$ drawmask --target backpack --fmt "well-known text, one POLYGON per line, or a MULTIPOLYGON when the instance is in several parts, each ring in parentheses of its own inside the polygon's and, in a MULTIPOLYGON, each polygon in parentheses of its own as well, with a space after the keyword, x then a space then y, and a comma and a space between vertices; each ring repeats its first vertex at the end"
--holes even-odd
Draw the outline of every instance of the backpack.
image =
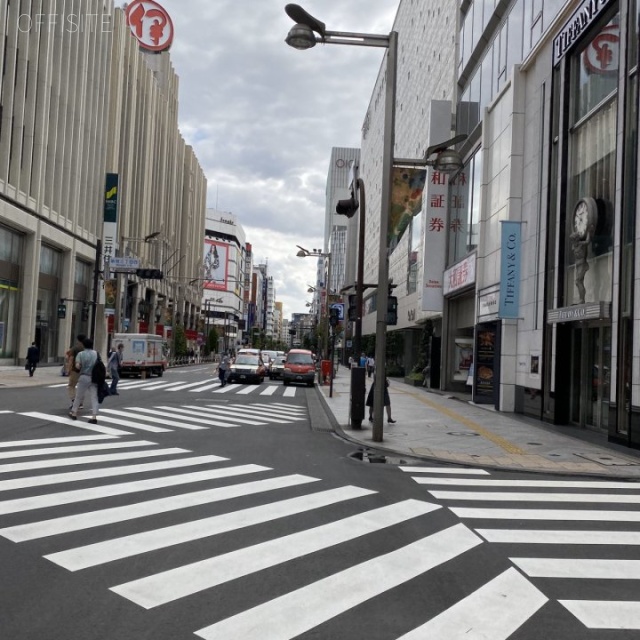
POLYGON ((92 369, 91 376, 91 382, 99 386, 105 383, 106 377, 106 368, 99 354, 97 354, 97 360, 94 365, 92 369))

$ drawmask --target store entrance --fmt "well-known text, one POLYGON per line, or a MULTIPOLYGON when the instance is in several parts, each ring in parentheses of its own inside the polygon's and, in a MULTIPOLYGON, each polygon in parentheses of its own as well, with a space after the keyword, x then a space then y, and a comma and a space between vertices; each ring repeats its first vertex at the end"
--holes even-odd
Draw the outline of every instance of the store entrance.
POLYGON ((606 431, 608 426, 610 395, 611 337, 611 327, 595 324, 574 327, 572 331, 572 358, 570 390, 570 418, 571 422, 587 428, 606 431))

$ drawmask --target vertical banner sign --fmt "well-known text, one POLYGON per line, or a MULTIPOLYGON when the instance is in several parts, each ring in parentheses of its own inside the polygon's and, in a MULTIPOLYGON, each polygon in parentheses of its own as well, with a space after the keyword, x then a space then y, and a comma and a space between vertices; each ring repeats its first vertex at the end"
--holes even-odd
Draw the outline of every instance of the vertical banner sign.
POLYGON ((501 221, 501 261, 499 311, 499 318, 514 319, 519 317, 519 304, 521 261, 521 222, 509 221, 501 221))
POLYGON ((104 209, 103 220, 103 272, 104 278, 103 283, 99 290, 98 304, 105 305, 105 299, 104 280, 108 279, 110 275, 109 270, 109 262, 111 258, 115 256, 117 229, 118 205, 118 174, 112 173, 106 173, 104 209))
POLYGON ((388 233, 388 245, 390 253, 394 250, 413 217, 419 214, 422 210, 422 200, 426 177, 426 169, 394 167, 391 201, 391 209, 388 233))
MULTIPOLYGON (((424 236, 423 249, 423 265, 422 311, 443 312, 443 274, 445 267, 447 232, 447 213, 448 176, 444 173, 430 168, 426 182, 426 192, 423 196, 423 232, 424 236)), ((443 132, 449 132, 451 124, 451 103, 447 101, 430 101, 429 145, 443 140, 443 132)))
POLYGON ((211 240, 205 240, 204 247, 204 279, 203 288, 209 290, 226 291, 228 282, 228 255, 229 245, 211 240))

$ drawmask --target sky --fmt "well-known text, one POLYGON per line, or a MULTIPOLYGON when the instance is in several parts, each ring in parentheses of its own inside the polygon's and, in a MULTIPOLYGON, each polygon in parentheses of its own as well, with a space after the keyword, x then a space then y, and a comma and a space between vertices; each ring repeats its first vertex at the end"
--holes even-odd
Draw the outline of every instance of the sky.
MULTIPOLYGON (((359 147, 363 123, 385 50, 380 48, 330 45, 319 45, 307 51, 294 50, 283 41, 294 22, 284 13, 285 0, 157 0, 170 13, 175 31, 170 56, 179 80, 179 128, 187 143, 192 145, 208 181, 207 207, 235 214, 253 248, 255 264, 267 261, 276 286, 276 299, 283 302, 285 317, 306 312, 305 303, 313 297, 306 290, 316 283, 316 259, 296 257, 297 245, 310 249, 323 247, 326 183, 332 147, 359 147)), ((390 33, 400 0, 304 0, 298 4, 326 25, 326 30, 386 34, 390 33)))

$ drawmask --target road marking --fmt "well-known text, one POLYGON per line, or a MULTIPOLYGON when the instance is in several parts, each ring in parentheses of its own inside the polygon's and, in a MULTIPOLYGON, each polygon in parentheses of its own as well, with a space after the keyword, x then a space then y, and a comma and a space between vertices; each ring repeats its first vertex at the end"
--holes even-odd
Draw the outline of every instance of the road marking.
POLYGON ((124 452, 113 454, 108 454, 44 460, 0 465, 0 474, 21 471, 26 471, 54 467, 74 466, 78 465, 125 460, 137 458, 144 458, 178 454, 179 453, 190 453, 190 450, 179 448, 169 448, 165 449, 159 449, 129 452, 124 452))
MULTIPOLYGON (((200 416, 206 418, 210 416, 219 418, 225 421, 216 426, 236 427, 236 424, 230 424, 233 422, 242 422, 243 416, 237 417, 233 417, 235 412, 227 407, 219 407, 217 412, 205 407, 192 406, 186 405, 182 405, 179 407, 163 406, 158 408, 168 411, 174 412, 178 415, 182 414, 200 416)), ((245 420, 244 424, 264 425, 265 421, 256 421, 245 420)))
POLYGON ((258 385, 251 385, 251 386, 247 384, 243 388, 238 391, 238 395, 246 395, 255 391, 261 387, 258 385))
POLYGON ((451 467, 447 468, 438 467, 400 466, 399 469, 406 473, 423 473, 446 474, 469 475, 490 475, 488 471, 480 469, 475 469, 455 468, 451 467))
POLYGON ((517 558, 511 557, 510 560, 528 576, 533 577, 569 579, 594 579, 599 580, 606 579, 623 580, 627 579, 636 580, 640 579, 640 560, 634 560, 562 558, 517 558))
POLYGON ((22 451, 0 452, 0 459, 11 459, 21 457, 52 455, 66 453, 71 453, 112 449, 138 447, 156 445, 156 442, 144 441, 113 442, 102 444, 80 445, 57 447, 52 447, 40 449, 33 449, 22 451))
MULTIPOLYGON (((139 428, 140 423, 136 422, 139 420, 151 421, 155 424, 161 424, 178 428, 182 428, 192 430, 200 430, 208 428, 195 425, 191 425, 173 420, 168 420, 155 416, 140 415, 135 413, 131 413, 127 411, 122 411, 105 409, 101 412, 117 415, 121 415, 129 418, 133 418, 137 421, 133 424, 139 428)), ((147 411, 153 414, 153 410, 131 408, 132 411, 147 411)))
POLYGON ((534 480, 508 480, 449 478, 440 478, 418 477, 414 480, 419 484, 425 484, 441 486, 447 485, 452 486, 472 486, 481 488, 494 487, 516 487, 575 488, 598 489, 617 489, 640 490, 640 484, 631 482, 593 481, 576 481, 572 480, 560 481, 534 480))
POLYGON ((167 390, 172 390, 172 388, 177 386, 182 385, 182 382, 165 382, 163 383, 159 383, 152 385, 146 386, 141 389, 146 391, 160 389, 167 390))
POLYGON ((200 630, 195 634, 206 640, 289 640, 366 601, 414 578, 460 555, 483 542, 464 525, 458 524, 394 551, 365 562, 252 608, 200 630))
POLYGON ((454 640, 506 640, 547 602, 548 598, 514 569, 510 568, 425 624, 402 636, 397 640, 423 640, 427 638, 454 640))
POLYGON ((287 387, 284 391, 283 396, 286 397, 295 397, 296 393, 296 389, 293 387, 287 387))
POLYGON ((193 392, 203 392, 214 388, 219 386, 219 382, 214 382, 216 383, 210 383, 198 388, 190 390, 193 392))
POLYGON ((161 488, 180 486, 181 485, 266 471, 269 468, 256 465, 242 465, 235 467, 227 467, 219 469, 211 469, 121 483, 41 495, 31 497, 0 501, 0 515, 51 507, 120 495, 124 495, 161 488))
POLYGON ((640 522, 640 513, 629 511, 587 510, 576 510, 566 509, 562 510, 544 509, 502 509, 460 508, 450 507, 450 510, 460 518, 498 519, 513 520, 539 520, 594 521, 640 522))
POLYGON ((249 406, 245 405, 236 405, 239 406, 247 406, 248 409, 266 411, 284 417, 294 417, 304 419, 308 410, 305 408, 288 405, 283 406, 277 403, 254 403, 249 406))
POLYGON ((210 455, 139 464, 69 472, 18 478, 0 481, 0 492, 10 490, 80 481, 91 479, 119 476, 160 470, 180 468, 214 463, 229 460, 219 456, 210 455))
POLYGON ((7 527, 0 530, 0 535, 15 542, 21 542, 125 521, 205 504, 227 500, 274 490, 319 481, 315 478, 295 474, 291 475, 250 482, 151 500, 135 504, 115 507, 31 523, 7 527))
POLYGON ((249 416, 263 417, 264 418, 268 417, 272 421, 281 422, 302 421, 306 418, 295 415, 288 416, 278 411, 274 411, 258 407, 254 408, 250 405, 238 405, 230 404, 228 407, 245 414, 249 416))
MULTIPOLYGON (((172 388, 168 390, 172 391, 178 391, 198 386, 203 384, 205 384, 201 381, 193 383, 181 384, 180 385, 172 388)), ((215 383, 219 385, 219 382, 215 383)))
POLYGON ((584 530, 542 530, 538 529, 530 530, 495 529, 473 529, 488 542, 497 543, 550 544, 571 545, 640 545, 640 532, 584 530))
POLYGON ((610 494, 547 493, 509 492, 497 492, 433 491, 428 491, 435 499, 450 500, 481 501, 497 501, 518 502, 522 501, 533 502, 599 503, 617 503, 640 504, 640 495, 610 494))
POLYGON ((207 415, 220 416, 222 411, 222 417, 225 421, 232 422, 239 422, 243 424, 260 425, 268 424, 266 422, 250 420, 245 417, 240 415, 236 416, 234 411, 226 405, 218 407, 217 410, 205 407, 190 405, 181 405, 181 408, 197 410, 195 411, 199 412, 195 415, 207 415))
POLYGON ((640 602, 632 601, 602 601, 580 600, 559 600, 558 602, 569 611, 589 629, 611 629, 640 630, 640 602))
POLYGON ((39 412, 28 412, 18 414, 43 420, 50 422, 54 422, 77 428, 104 434, 117 436, 126 435, 132 435, 131 432, 121 430, 108 427, 102 427, 98 425, 90 425, 83 422, 71 420, 71 418, 52 415, 39 412))
POLYGON ((139 430, 156 433, 167 432, 171 432, 171 429, 168 429, 151 425, 147 425, 132 421, 115 418, 104 414, 107 413, 117 415, 128 415, 123 412, 105 409, 101 411, 100 416, 101 423, 115 424, 139 429, 139 430))
POLYGON ((221 387, 215 390, 213 393, 227 393, 233 390, 237 390, 238 388, 242 386, 243 385, 231 383, 227 383, 224 387, 221 387))
POLYGON ((279 386, 271 385, 273 386, 269 386, 260 393, 261 396, 271 396, 277 391, 278 387, 279 386))
POLYGON ((48 444, 55 444, 68 442, 91 441, 112 439, 116 436, 104 435, 84 435, 82 436, 74 436, 36 439, 11 441, 11 442, 0 443, 0 448, 4 448, 48 444))
MULTIPOLYGON (((86 568, 160 549, 221 534, 291 516, 367 495, 375 492, 355 487, 342 487, 334 489, 219 515, 131 535, 45 556, 48 559, 72 571, 86 568)), ((190 574, 193 580, 204 572, 199 569, 191 570, 191 565, 166 573, 172 574, 168 584, 164 585, 167 596, 159 601, 155 585, 162 585, 167 581, 164 573, 139 580, 111 589, 129 598, 125 593, 135 594, 145 590, 149 597, 155 600, 154 604, 143 605, 139 600, 133 600, 138 604, 149 608, 201 590, 194 585, 186 574, 190 574), (182 576, 174 581, 176 571, 182 576)), ((206 580, 217 579, 208 571, 206 580)), ((289 551, 296 553, 290 546, 289 551)))
MULTIPOLYGON (((145 414, 149 414, 155 418, 157 416, 162 416, 172 418, 177 418, 181 417, 174 413, 163 411, 159 411, 156 409, 149 409, 141 407, 128 407, 127 410, 130 411, 139 412, 145 414)), ((191 422, 202 423, 215 426, 227 426, 223 424, 222 425, 214 421, 210 421, 196 418, 185 417, 183 420, 191 422)), ((178 423, 173 426, 191 430, 200 430, 207 429, 207 427, 192 424, 178 423)), ((151 419, 144 416, 139 416, 144 419, 151 419)), ((129 414, 133 417, 136 417, 135 414, 129 414)))

